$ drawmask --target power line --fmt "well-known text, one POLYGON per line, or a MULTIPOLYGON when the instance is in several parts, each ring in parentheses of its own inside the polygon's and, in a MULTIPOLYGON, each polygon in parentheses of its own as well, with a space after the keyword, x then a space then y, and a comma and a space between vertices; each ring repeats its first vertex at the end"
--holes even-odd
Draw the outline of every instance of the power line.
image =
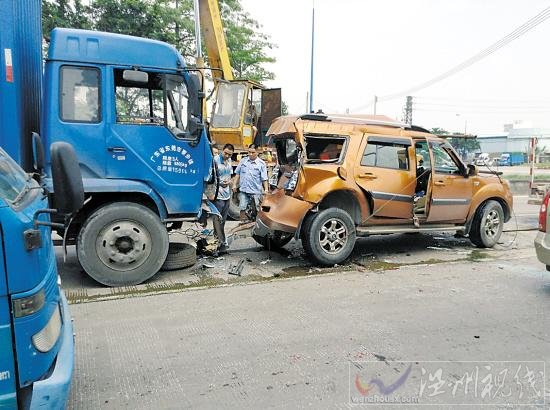
MULTIPOLYGON (((550 7, 548 7, 538 14, 495 43, 447 71, 427 81, 406 90, 384 96, 378 97, 378 101, 388 101, 400 97, 413 94, 418 91, 428 87, 467 68, 503 47, 532 29, 546 20, 550 17, 550 7)), ((366 105, 355 109, 360 110, 370 107, 374 103, 370 103, 366 105)))

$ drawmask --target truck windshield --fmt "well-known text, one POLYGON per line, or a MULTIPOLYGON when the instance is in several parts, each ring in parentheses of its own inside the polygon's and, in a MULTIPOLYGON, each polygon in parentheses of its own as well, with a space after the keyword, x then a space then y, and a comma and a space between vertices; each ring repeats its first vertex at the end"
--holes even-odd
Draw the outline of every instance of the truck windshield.
POLYGON ((213 109, 211 122, 211 126, 215 128, 237 128, 240 126, 241 114, 243 108, 244 100, 246 96, 246 88, 245 84, 239 83, 234 83, 218 82, 217 89, 216 100, 213 109))
POLYGON ((15 202, 23 194, 27 184, 28 176, 19 166, 4 150, 0 149, 0 197, 5 200, 11 203, 15 202))
POLYGON ((115 70, 115 80, 116 102, 117 122, 121 124, 131 124, 165 126, 177 137, 183 134, 187 127, 187 113, 188 95, 183 76, 177 75, 147 72, 147 81, 139 82, 124 79, 124 70, 115 70))

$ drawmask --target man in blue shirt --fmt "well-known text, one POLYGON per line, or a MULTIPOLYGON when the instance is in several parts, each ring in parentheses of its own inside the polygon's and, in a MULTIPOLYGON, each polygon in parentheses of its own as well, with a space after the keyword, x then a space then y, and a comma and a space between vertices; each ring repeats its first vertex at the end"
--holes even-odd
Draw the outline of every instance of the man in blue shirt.
POLYGON ((236 175, 233 185, 235 191, 239 186, 239 196, 240 218, 242 222, 246 222, 247 218, 246 211, 248 204, 252 201, 257 210, 259 206, 262 194, 268 192, 268 181, 267 168, 265 163, 262 159, 258 158, 258 155, 255 144, 251 144, 248 149, 248 156, 241 159, 235 171, 236 175))
POLYGON ((234 151, 234 146, 231 144, 225 144, 222 150, 222 152, 214 156, 214 161, 216 162, 219 181, 219 185, 217 199, 213 202, 221 215, 221 231, 219 234, 220 248, 220 252, 227 250, 227 243, 224 230, 229 210, 230 201, 232 193, 231 190, 232 163, 231 158, 234 151))

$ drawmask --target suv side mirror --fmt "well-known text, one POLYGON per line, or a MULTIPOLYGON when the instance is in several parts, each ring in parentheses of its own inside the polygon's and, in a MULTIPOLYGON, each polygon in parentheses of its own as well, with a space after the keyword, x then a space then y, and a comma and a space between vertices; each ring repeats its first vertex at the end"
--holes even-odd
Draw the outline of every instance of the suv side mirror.
POLYGON ((468 164, 468 176, 474 176, 478 174, 478 170, 476 165, 472 164, 468 164))
POLYGON ((202 120, 202 109, 204 94, 201 88, 201 82, 199 76, 194 73, 189 73, 189 80, 187 85, 189 98, 188 109, 188 129, 190 135, 198 140, 204 127, 202 120))
POLYGON ((56 142, 51 145, 50 156, 51 154, 51 168, 56 208, 59 213, 68 214, 74 213, 82 207, 84 200, 84 192, 82 178, 76 154, 72 146, 65 142, 56 142))

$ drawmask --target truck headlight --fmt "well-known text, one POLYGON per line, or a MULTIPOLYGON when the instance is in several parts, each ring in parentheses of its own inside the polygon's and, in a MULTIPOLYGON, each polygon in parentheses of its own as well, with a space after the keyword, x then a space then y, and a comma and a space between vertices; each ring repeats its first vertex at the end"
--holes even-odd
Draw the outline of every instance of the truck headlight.
POLYGON ((45 353, 52 349, 56 343, 60 335, 61 331, 61 316, 59 308, 59 305, 57 305, 50 319, 44 328, 34 335, 32 337, 32 341, 35 348, 39 351, 45 353))
POLYGON ((12 300, 14 316, 17 318, 27 316, 32 314, 40 310, 44 306, 45 298, 45 293, 43 289, 31 296, 12 300))

